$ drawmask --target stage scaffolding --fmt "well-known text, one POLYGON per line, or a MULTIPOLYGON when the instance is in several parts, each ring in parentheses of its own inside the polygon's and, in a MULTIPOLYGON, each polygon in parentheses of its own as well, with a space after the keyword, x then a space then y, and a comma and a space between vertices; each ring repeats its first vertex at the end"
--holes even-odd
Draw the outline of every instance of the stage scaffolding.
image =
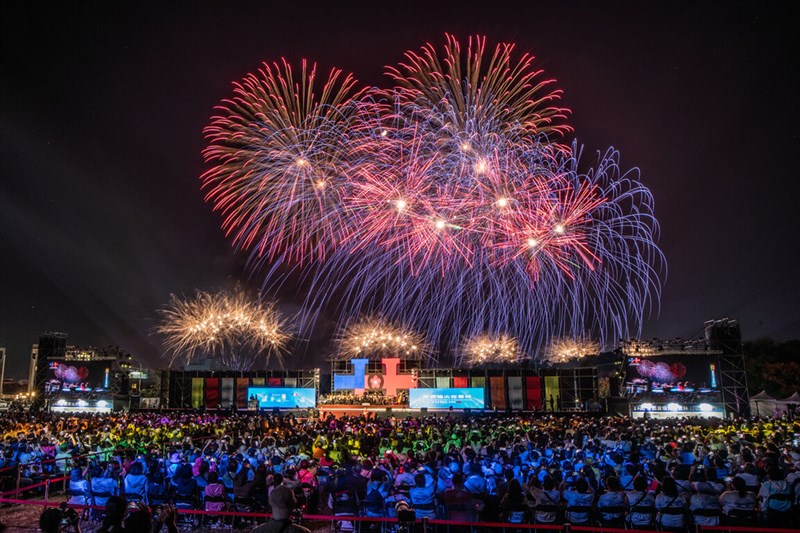
POLYGON ((720 368, 720 383, 722 391, 722 397, 728 417, 750 417, 749 395, 747 385, 746 369, 743 355, 740 324, 736 320, 725 318, 718 320, 713 320, 705 322, 705 336, 711 348, 721 351, 719 358, 720 368))

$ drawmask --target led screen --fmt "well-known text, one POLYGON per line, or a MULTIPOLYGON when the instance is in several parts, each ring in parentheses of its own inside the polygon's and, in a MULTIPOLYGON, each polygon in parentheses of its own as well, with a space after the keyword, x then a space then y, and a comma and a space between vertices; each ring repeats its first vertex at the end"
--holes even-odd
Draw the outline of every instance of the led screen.
POLYGON ((674 392, 691 392, 714 391, 719 390, 719 381, 717 357, 712 355, 662 355, 664 356, 628 357, 626 363, 626 379, 629 387, 635 387, 639 389, 644 385, 655 391, 674 392))
POLYGON ((250 387, 248 390, 248 398, 255 396, 259 408, 312 408, 316 406, 316 391, 312 388, 300 388, 250 387))
POLYGON ((480 388, 420 388, 409 390, 409 408, 434 408, 481 409, 485 409, 484 389, 480 388))
POLYGON ((46 389, 51 392, 59 391, 64 392, 80 392, 103 391, 109 388, 111 366, 114 361, 91 361, 69 360, 50 360, 47 376, 46 389))

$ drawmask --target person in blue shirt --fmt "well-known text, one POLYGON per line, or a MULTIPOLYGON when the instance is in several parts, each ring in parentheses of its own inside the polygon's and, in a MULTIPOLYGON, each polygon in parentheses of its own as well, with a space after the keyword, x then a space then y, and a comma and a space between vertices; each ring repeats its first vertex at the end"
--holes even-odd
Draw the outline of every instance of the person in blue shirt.
POLYGON ((129 472, 124 478, 123 483, 123 488, 124 494, 134 494, 146 500, 148 480, 144 473, 144 468, 140 462, 134 462, 131 466, 129 472))
POLYGON ((90 478, 91 490, 94 501, 94 505, 99 506, 105 506, 110 496, 114 496, 118 495, 118 483, 116 478, 111 477, 111 472, 101 466, 96 466, 92 469, 90 478))
MULTIPOLYGON (((571 488, 564 487, 562 494, 563 499, 567 502, 567 507, 590 507, 594 500, 594 494, 588 481, 583 476, 575 481, 571 488)), ((567 520, 576 523, 586 523, 589 519, 589 514, 585 512, 571 512, 567 511, 567 520)))
POLYGON ((432 477, 428 473, 418 472, 414 477, 414 484, 409 491, 412 505, 416 512, 417 518, 436 518, 436 508, 434 500, 435 494, 435 483, 432 477))

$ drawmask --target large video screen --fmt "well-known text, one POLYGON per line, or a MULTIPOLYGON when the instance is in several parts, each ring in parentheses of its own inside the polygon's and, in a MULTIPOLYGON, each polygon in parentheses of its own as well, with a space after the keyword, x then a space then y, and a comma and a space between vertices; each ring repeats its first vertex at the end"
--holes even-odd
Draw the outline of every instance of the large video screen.
POLYGON ((248 390, 248 398, 255 397, 258 403, 258 408, 283 408, 287 409, 300 408, 312 408, 316 406, 316 390, 313 388, 287 388, 265 387, 250 387, 248 390))
POLYGON ((79 392, 108 391, 111 377, 111 369, 113 361, 50 360, 45 385, 47 392, 79 392))
POLYGON ((642 392, 646 390, 653 392, 713 392, 719 390, 719 370, 716 356, 710 355, 662 355, 644 357, 632 356, 627 358, 626 365, 626 384, 631 392, 642 392))
POLYGON ((470 409, 485 409, 484 389, 480 388, 417 388, 415 389, 409 389, 409 407, 413 409, 426 408, 443 408, 470 409))

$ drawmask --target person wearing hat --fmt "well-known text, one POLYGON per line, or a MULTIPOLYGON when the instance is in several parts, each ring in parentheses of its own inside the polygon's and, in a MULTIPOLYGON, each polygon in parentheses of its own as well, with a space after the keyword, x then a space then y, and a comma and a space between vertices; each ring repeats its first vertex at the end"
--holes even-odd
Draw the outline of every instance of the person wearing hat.
POLYGON ((294 494, 290 488, 284 485, 279 485, 271 490, 269 494, 269 505, 272 509, 272 519, 265 523, 253 529, 253 533, 311 533, 311 530, 292 522, 290 515, 297 505, 294 494))

